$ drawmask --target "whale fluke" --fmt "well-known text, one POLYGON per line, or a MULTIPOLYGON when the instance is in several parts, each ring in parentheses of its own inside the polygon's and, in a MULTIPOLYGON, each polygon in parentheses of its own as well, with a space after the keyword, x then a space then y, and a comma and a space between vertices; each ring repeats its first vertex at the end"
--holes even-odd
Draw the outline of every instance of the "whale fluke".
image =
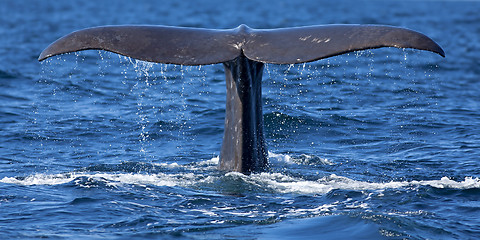
POLYGON ((372 25, 328 25, 262 30, 252 29, 243 24, 234 29, 222 30, 161 26, 108 26, 89 28, 71 33, 59 39, 46 48, 40 55, 39 61, 60 54, 84 50, 95 49, 109 51, 144 61, 172 64, 189 65, 202 65, 220 63, 233 60, 243 53, 248 59, 265 63, 284 64, 289 64, 309 62, 353 51, 384 47, 411 48, 430 51, 446 56, 440 46, 423 34, 410 30, 396 27, 372 25))
POLYGON ((107 26, 84 29, 67 35, 50 44, 39 56, 39 61, 60 54, 91 49, 106 50, 140 60, 161 63, 187 65, 201 65, 223 63, 225 71, 227 91, 225 127, 220 157, 219 169, 247 173, 268 169, 267 153, 263 130, 263 121, 261 91, 262 74, 265 63, 282 64, 291 64, 309 62, 353 51, 384 47, 411 48, 430 51, 445 57, 443 49, 430 38, 420 33, 403 28, 374 25, 329 25, 261 30, 249 28, 245 24, 233 29, 221 30, 160 26, 107 26))
POLYGON ((325 25, 319 26, 288 28, 270 30, 252 30, 246 39, 243 49, 245 56, 250 59, 266 63, 283 64, 291 64, 309 62, 350 52, 361 50, 385 47, 408 48, 431 51, 445 57, 443 49, 436 43, 428 37, 422 34, 408 29, 388 26, 368 25, 325 25))

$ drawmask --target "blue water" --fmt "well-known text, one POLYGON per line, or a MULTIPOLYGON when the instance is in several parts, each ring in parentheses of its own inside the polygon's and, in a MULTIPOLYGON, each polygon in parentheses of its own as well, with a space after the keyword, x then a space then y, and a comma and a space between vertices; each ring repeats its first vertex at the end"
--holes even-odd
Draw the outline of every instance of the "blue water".
POLYGON ((6 0, 0 7, 0 239, 21 238, 84 239, 367 239, 480 239, 480 35, 480 1, 274 1, 153 1, 26 1, 6 0), (135 24, 155 24, 212 28, 233 28, 243 23, 257 29, 338 23, 363 23, 402 26, 422 32, 437 41, 446 51, 446 59, 429 52, 389 48, 358 52, 306 64, 266 66, 263 83, 264 119, 271 171, 249 175, 221 172, 216 169, 223 133, 225 98, 224 68, 220 65, 193 67, 145 63, 102 51, 88 51, 55 57, 39 64, 36 60, 41 51, 54 40, 75 30, 100 25, 135 24))

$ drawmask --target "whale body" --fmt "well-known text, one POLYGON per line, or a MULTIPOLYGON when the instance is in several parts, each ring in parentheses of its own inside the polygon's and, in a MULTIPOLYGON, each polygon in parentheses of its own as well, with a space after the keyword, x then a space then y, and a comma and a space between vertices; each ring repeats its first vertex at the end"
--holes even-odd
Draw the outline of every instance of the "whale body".
POLYGON ((261 87, 263 68, 265 63, 280 64, 292 64, 309 62, 359 50, 387 47, 408 48, 430 51, 445 57, 444 51, 435 41, 416 31, 397 27, 377 25, 327 25, 271 29, 253 29, 243 24, 236 28, 223 30, 162 26, 104 26, 85 29, 71 33, 53 42, 39 56, 38 61, 60 54, 92 49, 109 51, 140 60, 159 63, 186 65, 202 65, 222 63, 225 69, 227 93, 224 135, 220 154, 219 169, 247 173, 268 170, 267 150, 264 138, 261 87))

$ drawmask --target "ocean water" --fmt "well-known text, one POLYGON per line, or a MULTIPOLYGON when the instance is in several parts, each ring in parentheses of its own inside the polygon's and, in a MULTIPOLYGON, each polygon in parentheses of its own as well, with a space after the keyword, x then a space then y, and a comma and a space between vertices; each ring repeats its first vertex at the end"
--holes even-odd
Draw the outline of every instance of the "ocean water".
POLYGON ((214 0, 198 2, 188 1, 23 1, 5 0, 0 8, 0 239, 318 239, 480 239, 480 48, 480 1, 236 1, 214 0), (305 64, 293 65, 266 65, 263 82, 264 121, 271 168, 268 172, 247 175, 217 171, 216 167, 223 134, 225 99, 225 84, 222 64, 194 67, 148 63, 106 52, 93 50, 57 56, 39 64, 37 57, 46 46, 58 38, 75 30, 101 25, 152 24, 212 28, 233 28, 243 23, 253 28, 272 28, 339 23, 384 24, 404 27, 420 31, 437 41, 446 52, 446 59, 426 51, 388 48, 357 52, 305 64))

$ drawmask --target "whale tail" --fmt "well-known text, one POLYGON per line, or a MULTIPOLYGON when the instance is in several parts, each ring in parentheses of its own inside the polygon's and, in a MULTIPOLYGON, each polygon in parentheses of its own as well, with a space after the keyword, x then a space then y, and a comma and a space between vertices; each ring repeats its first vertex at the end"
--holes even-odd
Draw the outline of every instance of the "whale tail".
POLYGON ((430 51, 446 56, 444 52, 440 46, 428 37, 418 32, 402 28, 388 26, 370 25, 326 25, 265 30, 248 28, 245 24, 233 29, 221 30, 160 26, 109 26, 90 28, 74 32, 63 37, 54 42, 45 49, 39 57, 39 61, 60 54, 84 50, 95 49, 109 51, 144 61, 172 64, 189 65, 203 65, 221 63, 235 59, 243 53, 247 58, 258 62, 280 64, 291 64, 309 62, 354 51, 384 47, 411 48, 430 51))
POLYGON ((55 41, 44 50, 39 57, 39 61, 60 54, 91 49, 106 50, 140 60, 167 64, 200 65, 223 63, 225 70, 227 84, 227 98, 224 135, 220 157, 219 169, 247 173, 268 169, 266 144, 264 139, 261 94, 261 82, 264 63, 283 64, 291 64, 309 62, 358 50, 386 47, 411 48, 429 51, 445 56, 443 49, 429 37, 415 31, 396 27, 372 25, 328 25, 264 30, 252 29, 243 24, 234 29, 218 30, 160 26, 110 26, 90 28, 71 33, 55 41))

